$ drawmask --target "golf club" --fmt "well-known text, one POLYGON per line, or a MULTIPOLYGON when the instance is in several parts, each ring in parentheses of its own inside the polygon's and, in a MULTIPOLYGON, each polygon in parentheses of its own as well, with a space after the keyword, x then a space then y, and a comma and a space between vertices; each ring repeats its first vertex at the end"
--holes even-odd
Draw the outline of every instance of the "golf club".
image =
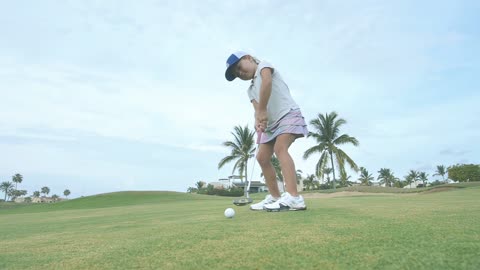
MULTIPOLYGON (((234 205, 241 206, 252 203, 253 201, 254 200, 249 197, 249 191, 251 183, 251 180, 247 179, 248 183, 246 189, 244 198, 235 199, 233 202, 234 205)), ((259 150, 260 139, 261 137, 261 132, 257 132, 257 139, 256 144, 257 142, 257 148, 254 157, 254 163, 252 167, 252 171, 251 172, 250 177, 253 177, 253 173, 255 168, 255 160, 259 150)))

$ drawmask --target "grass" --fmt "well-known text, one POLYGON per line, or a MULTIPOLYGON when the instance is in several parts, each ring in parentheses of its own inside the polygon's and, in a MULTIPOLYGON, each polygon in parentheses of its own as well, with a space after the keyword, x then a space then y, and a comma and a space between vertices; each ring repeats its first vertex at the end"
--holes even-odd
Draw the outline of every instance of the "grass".
POLYGON ((446 184, 434 186, 421 188, 401 188, 391 187, 369 186, 353 186, 334 189, 309 191, 305 193, 332 193, 346 191, 362 192, 377 193, 419 193, 427 191, 433 191, 437 189, 446 189, 444 188, 453 189, 460 188, 475 187, 480 186, 480 182, 464 182, 460 183, 446 184))
MULTIPOLYGON (((307 199, 309 210, 301 212, 276 213, 254 212, 245 207, 233 206, 231 198, 169 192, 129 192, 113 193, 77 199, 53 204, 31 205, 0 210, 0 230, 2 234, 0 249, 0 269, 285 269, 480 269, 480 203, 480 186, 468 186, 450 191, 393 196, 363 196, 307 199), (237 213, 233 219, 226 219, 222 214, 226 207, 233 207, 237 213)), ((265 194, 255 194, 257 199, 265 194)))

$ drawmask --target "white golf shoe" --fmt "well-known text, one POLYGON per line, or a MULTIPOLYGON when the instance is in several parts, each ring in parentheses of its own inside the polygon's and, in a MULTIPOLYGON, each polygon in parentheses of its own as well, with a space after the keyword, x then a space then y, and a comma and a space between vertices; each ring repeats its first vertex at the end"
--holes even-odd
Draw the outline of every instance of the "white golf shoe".
POLYGON ((293 211, 306 210, 307 208, 304 201, 303 196, 300 195, 296 197, 291 196, 288 192, 285 192, 280 199, 272 203, 265 205, 264 207, 268 212, 289 211, 293 211))
POLYGON ((264 206, 268 204, 270 204, 276 202, 278 199, 275 198, 269 194, 269 195, 266 196, 265 199, 257 203, 250 205, 250 209, 256 211, 260 211, 264 210, 264 206))

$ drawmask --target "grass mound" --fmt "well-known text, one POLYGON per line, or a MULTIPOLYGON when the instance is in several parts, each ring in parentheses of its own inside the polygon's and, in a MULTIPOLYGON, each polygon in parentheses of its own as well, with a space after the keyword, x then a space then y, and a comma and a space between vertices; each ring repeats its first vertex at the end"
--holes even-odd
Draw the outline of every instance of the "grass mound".
POLYGON ((160 191, 125 191, 123 192, 115 192, 83 197, 75 199, 53 203, 45 204, 13 204, 6 205, 3 209, 20 213, 41 212, 49 211, 81 209, 92 209, 99 208, 118 207, 134 205, 176 203, 184 201, 201 200, 214 200, 218 198, 211 196, 182 193, 178 192, 160 191))

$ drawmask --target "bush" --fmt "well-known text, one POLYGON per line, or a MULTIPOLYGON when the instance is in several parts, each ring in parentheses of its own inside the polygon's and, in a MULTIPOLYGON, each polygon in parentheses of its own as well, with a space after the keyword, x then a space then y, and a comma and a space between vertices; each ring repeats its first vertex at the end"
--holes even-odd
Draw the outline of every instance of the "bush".
POLYGON ((435 181, 430 183, 430 186, 433 186, 431 187, 441 185, 445 184, 445 182, 437 180, 435 181))
POLYGON ((320 184, 319 187, 320 190, 326 190, 334 187, 332 186, 334 185, 330 185, 326 183, 322 184, 320 184))
POLYGON ((480 165, 470 164, 458 164, 448 168, 448 177, 456 182, 465 182, 480 181, 480 165))
POLYGON ((212 187, 214 186, 208 185, 207 188, 203 188, 199 189, 197 193, 199 194, 214 195, 232 197, 236 197, 241 196, 245 193, 244 192, 242 188, 235 187, 228 189, 224 189, 222 188, 220 189, 212 187))

